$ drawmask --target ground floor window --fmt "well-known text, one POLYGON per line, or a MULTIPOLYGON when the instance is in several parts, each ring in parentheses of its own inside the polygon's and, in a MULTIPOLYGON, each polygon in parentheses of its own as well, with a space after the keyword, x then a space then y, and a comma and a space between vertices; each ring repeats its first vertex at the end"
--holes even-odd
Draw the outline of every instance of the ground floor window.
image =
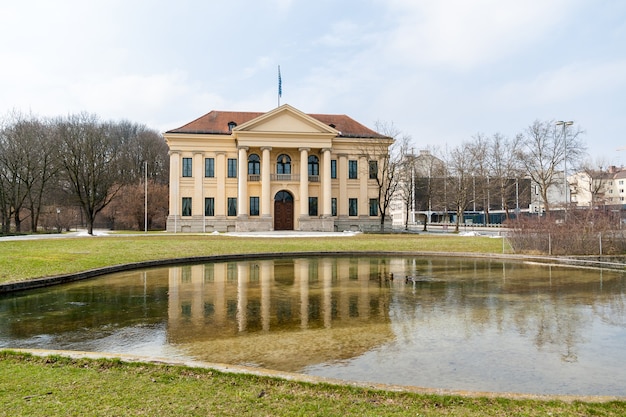
POLYGON ((358 199, 356 198, 350 198, 349 201, 349 216, 358 216, 358 199))
POLYGON ((214 198, 212 197, 207 197, 209 198, 205 198, 205 216, 214 216, 214 198))
POLYGON ((192 214, 192 198, 190 197, 183 197, 182 200, 182 216, 191 216, 192 214))
POLYGON ((372 216, 378 216, 378 199, 370 199, 369 202, 369 215, 372 216))
POLYGON ((260 211, 260 198, 258 197, 250 197, 250 208, 249 208, 251 217, 252 216, 258 216, 260 211))
POLYGON ((318 198, 316 197, 309 197, 309 207, 308 211, 309 216, 317 216, 318 214, 318 198))
POLYGON ((228 198, 227 201, 227 215, 230 216, 236 216, 237 214, 237 198, 228 198))
POLYGON ((331 198, 331 216, 337 216, 337 198, 331 198))

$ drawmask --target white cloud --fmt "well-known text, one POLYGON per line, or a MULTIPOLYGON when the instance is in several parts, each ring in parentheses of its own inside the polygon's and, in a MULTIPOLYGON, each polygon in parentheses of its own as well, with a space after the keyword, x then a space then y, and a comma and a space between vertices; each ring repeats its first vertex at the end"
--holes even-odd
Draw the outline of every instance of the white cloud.
POLYGON ((488 64, 498 60, 506 59, 520 48, 531 45, 547 33, 571 12, 565 5, 567 0, 555 0, 548 2, 541 0, 529 0, 521 2, 505 2, 497 0, 456 0, 428 1, 396 0, 391 2, 391 6, 398 19, 398 25, 389 38, 390 55, 396 56, 402 62, 420 66, 431 66, 464 70, 488 64))
POLYGON ((543 72, 533 79, 516 81, 505 84, 491 94, 491 101, 503 105, 511 104, 515 107, 542 103, 547 104, 563 102, 584 101, 586 97, 600 95, 611 96, 614 91, 623 89, 626 85, 626 59, 610 62, 587 62, 571 64, 554 70, 543 72))

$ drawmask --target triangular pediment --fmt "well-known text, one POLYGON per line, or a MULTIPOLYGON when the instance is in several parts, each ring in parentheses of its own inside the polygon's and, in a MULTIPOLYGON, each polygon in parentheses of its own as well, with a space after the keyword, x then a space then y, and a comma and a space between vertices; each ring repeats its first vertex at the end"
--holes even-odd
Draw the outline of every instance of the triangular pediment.
POLYGON ((253 119, 235 128, 234 132, 239 133, 244 132, 267 133, 315 134, 330 135, 335 136, 340 134, 337 130, 304 113, 289 105, 285 104, 271 111, 253 119))

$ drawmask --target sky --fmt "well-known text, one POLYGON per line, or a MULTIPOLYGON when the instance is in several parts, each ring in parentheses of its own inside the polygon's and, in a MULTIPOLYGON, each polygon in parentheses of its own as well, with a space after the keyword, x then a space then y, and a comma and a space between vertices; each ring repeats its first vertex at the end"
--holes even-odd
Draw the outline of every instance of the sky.
POLYGON ((213 110, 266 112, 278 107, 278 65, 283 85, 279 104, 289 104, 306 113, 345 114, 373 129, 378 122, 392 125, 410 138, 416 149, 456 147, 479 134, 513 136, 523 132, 535 121, 574 121, 574 128, 582 129, 590 160, 626 166, 626 85, 626 3, 622 0, 301 0, 169 0, 0 0, 0 117, 15 111, 48 118, 83 112, 97 115, 101 120, 128 120, 164 132, 181 126, 213 110))

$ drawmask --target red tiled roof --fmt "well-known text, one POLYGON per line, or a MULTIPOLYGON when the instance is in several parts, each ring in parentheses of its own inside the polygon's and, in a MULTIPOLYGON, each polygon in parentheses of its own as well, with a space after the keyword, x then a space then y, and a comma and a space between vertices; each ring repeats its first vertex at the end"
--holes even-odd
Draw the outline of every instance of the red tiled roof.
MULTIPOLYGON (((233 122, 240 125, 265 114, 260 112, 248 112, 218 111, 214 110, 181 127, 169 131, 165 133, 209 134, 230 134, 228 123, 233 122)), ((357 122, 351 118, 345 115, 312 114, 307 115, 341 132, 340 137, 373 138, 383 138, 385 136, 378 133, 357 122)))

